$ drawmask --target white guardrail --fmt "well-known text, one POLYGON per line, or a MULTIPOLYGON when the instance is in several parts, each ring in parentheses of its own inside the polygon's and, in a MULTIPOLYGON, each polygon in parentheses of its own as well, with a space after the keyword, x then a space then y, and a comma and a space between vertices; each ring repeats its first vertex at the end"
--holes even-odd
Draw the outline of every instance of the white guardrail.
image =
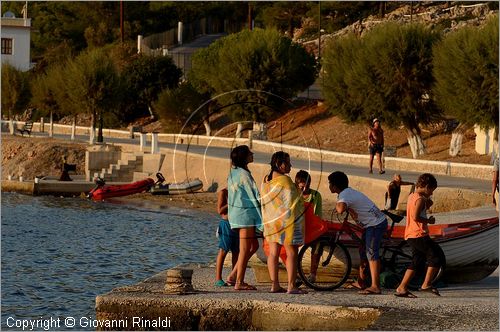
MULTIPOLYGON (((344 164, 362 166, 368 165, 369 156, 365 155, 344 153, 265 141, 245 138, 234 138, 184 134, 170 134, 157 133, 158 142, 211 146, 228 147, 243 144, 249 144, 255 151, 271 153, 280 150, 286 150, 292 157, 344 164)), ((468 178, 488 180, 492 178, 492 165, 480 165, 442 161, 435 161, 390 157, 384 157, 385 167, 392 170, 422 172, 468 178)), ((131 131, 111 129, 103 129, 103 138, 130 138, 131 131)), ((53 134, 71 134, 73 130, 73 125, 53 124, 53 134)), ((90 135, 90 127, 74 126, 75 135, 90 135)), ((9 120, 2 120, 2 132, 9 132, 9 120)), ((151 142, 153 138, 153 133, 143 133, 142 140, 151 142)), ((41 123, 34 122, 32 132, 42 132, 41 123)), ((25 122, 13 120, 14 128, 21 128, 25 122)), ((50 123, 44 123, 44 131, 49 131, 50 123)))

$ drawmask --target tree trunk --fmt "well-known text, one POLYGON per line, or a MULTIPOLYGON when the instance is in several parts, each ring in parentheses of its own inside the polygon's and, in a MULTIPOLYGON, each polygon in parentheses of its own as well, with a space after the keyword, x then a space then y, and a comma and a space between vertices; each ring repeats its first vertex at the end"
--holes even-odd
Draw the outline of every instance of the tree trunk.
POLYGON ((420 128, 416 127, 417 128, 407 128, 407 138, 412 154, 413 158, 417 158, 418 156, 423 155, 426 153, 426 148, 424 143, 421 137, 421 133, 420 128))
POLYGON ((207 136, 211 136, 211 129, 210 124, 208 120, 209 119, 204 119, 203 122, 204 127, 205 125, 206 135, 207 136))
POLYGON ((450 143, 449 151, 449 155, 453 157, 457 156, 460 152, 462 148, 463 137, 466 130, 470 128, 470 126, 460 123, 456 129, 452 132, 452 137, 450 143))

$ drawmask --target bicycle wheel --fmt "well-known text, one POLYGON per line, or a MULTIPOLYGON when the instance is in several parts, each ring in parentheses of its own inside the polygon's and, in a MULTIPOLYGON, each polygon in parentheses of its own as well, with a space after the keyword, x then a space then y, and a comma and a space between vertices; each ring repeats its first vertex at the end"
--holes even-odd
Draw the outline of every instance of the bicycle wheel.
MULTIPOLYGON (((412 261, 412 252, 411 248, 406 241, 405 241, 394 250, 390 251, 393 255, 388 259, 383 259, 384 264, 383 269, 384 270, 388 269, 398 275, 400 280, 402 280, 406 270, 412 261)), ((417 289, 424 281, 427 268, 425 260, 421 265, 417 267, 415 275, 409 285, 410 288, 417 289)), ((446 260, 445 255, 440 246, 436 244, 436 248, 441 261, 441 265, 438 272, 432 280, 432 284, 436 283, 443 277, 446 264, 446 260)))
POLYGON ((299 253, 298 260, 299 260, 298 269, 299 275, 307 286, 315 290, 322 291, 333 290, 344 284, 350 275, 352 262, 348 251, 344 245, 340 243, 333 243, 328 239, 320 239, 302 247, 299 253), (311 266, 317 265, 316 277, 311 276, 311 266))

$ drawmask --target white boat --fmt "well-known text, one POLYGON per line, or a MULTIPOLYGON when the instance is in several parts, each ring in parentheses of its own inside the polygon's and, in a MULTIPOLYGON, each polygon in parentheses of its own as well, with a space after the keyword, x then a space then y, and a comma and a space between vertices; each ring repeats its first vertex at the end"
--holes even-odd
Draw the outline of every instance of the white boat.
POLYGON ((202 181, 198 178, 191 180, 187 180, 183 182, 179 183, 171 183, 163 184, 165 180, 161 173, 157 173, 156 175, 158 179, 154 186, 151 188, 150 192, 154 195, 170 195, 192 193, 202 189, 203 185, 202 181))

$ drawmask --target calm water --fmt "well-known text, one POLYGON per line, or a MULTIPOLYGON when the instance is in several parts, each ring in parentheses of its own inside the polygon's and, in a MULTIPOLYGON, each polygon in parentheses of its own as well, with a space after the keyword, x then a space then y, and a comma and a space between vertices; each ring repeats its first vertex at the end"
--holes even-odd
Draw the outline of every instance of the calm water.
POLYGON ((217 250, 217 243, 214 235, 218 219, 205 214, 171 208, 155 209, 89 201, 78 198, 35 197, 9 193, 1 193, 1 295, 2 329, 8 329, 6 324, 9 317, 17 319, 64 318, 68 316, 77 317, 95 317, 95 296, 107 292, 116 287, 136 283, 158 272, 182 263, 205 263, 214 261, 217 250))

